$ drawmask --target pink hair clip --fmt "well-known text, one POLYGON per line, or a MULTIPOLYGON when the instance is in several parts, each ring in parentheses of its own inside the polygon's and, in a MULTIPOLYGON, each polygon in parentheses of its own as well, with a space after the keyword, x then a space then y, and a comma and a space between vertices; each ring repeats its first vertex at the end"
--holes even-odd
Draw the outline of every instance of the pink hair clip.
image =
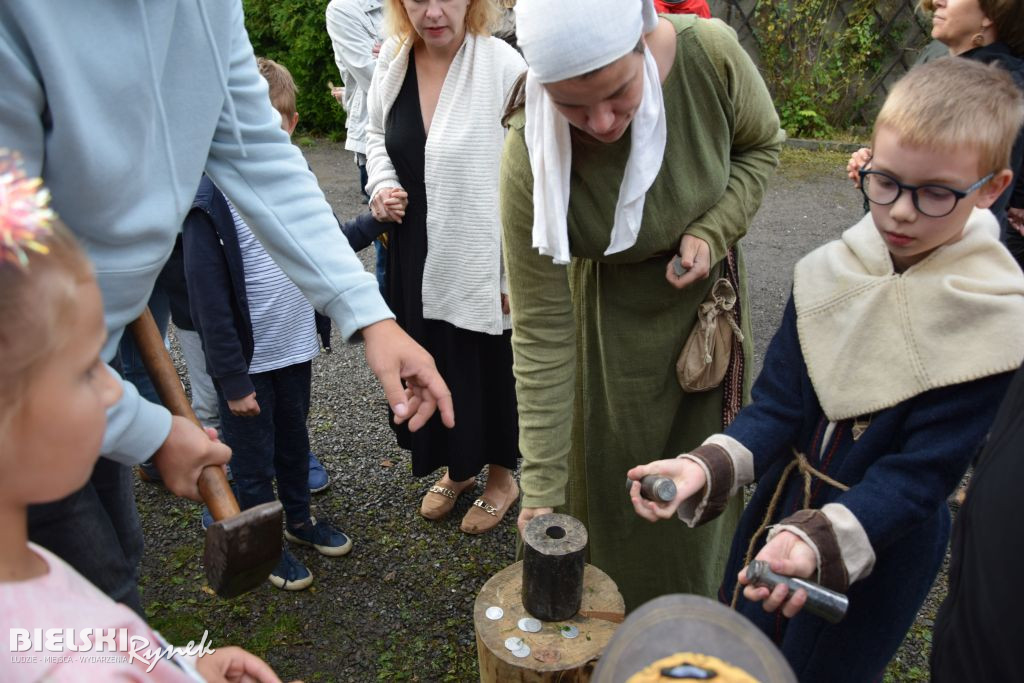
POLYGON ((52 234, 51 225, 56 215, 49 206, 50 193, 43 185, 41 178, 26 178, 20 153, 0 148, 0 262, 7 261, 24 268, 28 267, 28 257, 26 250, 45 254, 50 250, 40 239, 52 234))

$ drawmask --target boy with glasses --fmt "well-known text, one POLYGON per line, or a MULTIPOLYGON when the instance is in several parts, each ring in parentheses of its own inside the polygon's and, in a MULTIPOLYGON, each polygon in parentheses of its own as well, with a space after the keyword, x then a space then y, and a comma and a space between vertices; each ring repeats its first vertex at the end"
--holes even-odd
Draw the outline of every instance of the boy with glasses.
POLYGON ((800 680, 832 682, 878 680, 908 630, 942 563, 951 524, 946 502, 990 425, 1013 372, 1024 358, 1024 275, 998 238, 998 223, 988 208, 1010 183, 1009 152, 1024 119, 1024 98, 1004 71, 967 60, 940 60, 913 69, 893 89, 876 121, 872 159, 861 176, 871 212, 838 239, 813 251, 796 264, 792 296, 753 390, 753 401, 722 434, 713 435, 691 453, 631 469, 627 475, 635 481, 652 472, 672 476, 679 488, 675 501, 660 505, 640 500, 638 484, 631 488, 636 513, 652 521, 676 514, 691 527, 711 520, 746 483, 759 482, 737 529, 720 594, 779 644, 800 680), (849 596, 849 611, 835 626, 802 610, 807 595, 749 585, 744 569, 752 559, 765 560, 780 574, 808 578, 849 596))

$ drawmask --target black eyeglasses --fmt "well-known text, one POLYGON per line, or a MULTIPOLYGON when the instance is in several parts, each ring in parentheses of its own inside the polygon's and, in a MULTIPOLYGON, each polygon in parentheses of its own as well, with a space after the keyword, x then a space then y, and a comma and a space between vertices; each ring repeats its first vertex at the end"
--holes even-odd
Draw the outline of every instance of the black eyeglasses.
POLYGON ((911 192, 912 201, 917 211, 926 216, 938 218, 951 214, 959 201, 981 187, 993 177, 995 173, 990 173, 962 191, 942 185, 932 184, 916 186, 902 183, 888 174, 878 171, 861 169, 859 173, 861 190, 865 198, 870 202, 881 205, 890 205, 896 202, 904 190, 911 192))

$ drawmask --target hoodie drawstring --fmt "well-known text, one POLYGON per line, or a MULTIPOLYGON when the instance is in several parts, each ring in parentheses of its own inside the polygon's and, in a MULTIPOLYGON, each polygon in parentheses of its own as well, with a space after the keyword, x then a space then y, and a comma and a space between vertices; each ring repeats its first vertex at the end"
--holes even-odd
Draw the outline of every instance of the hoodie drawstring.
POLYGON ((226 75, 222 66, 216 43, 208 17, 206 13, 203 0, 197 0, 197 6, 217 73, 222 92, 224 96, 232 126, 232 132, 243 158, 248 156, 243 140, 235 106, 230 91, 226 75))
POLYGON ((159 118, 165 153, 171 179, 172 190, 176 206, 181 206, 184 202, 179 192, 180 188, 172 146, 165 106, 160 92, 159 81, 153 56, 153 48, 144 0, 137 0, 137 6, 140 13, 146 56, 150 72, 149 84, 156 106, 159 118))

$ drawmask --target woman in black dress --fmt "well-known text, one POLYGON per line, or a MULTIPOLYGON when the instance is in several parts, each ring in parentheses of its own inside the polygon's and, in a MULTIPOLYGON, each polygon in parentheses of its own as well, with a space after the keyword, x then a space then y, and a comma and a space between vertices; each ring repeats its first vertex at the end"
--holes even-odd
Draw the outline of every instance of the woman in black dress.
POLYGON ((525 67, 516 51, 488 34, 496 9, 490 0, 387 0, 384 17, 391 36, 382 47, 368 98, 367 152, 371 209, 379 219, 397 222, 389 234, 389 302, 401 327, 430 351, 451 390, 457 418, 455 428, 448 429, 436 418, 415 434, 392 422, 400 447, 412 450, 413 474, 422 477, 444 466, 448 470, 426 493, 419 511, 428 519, 441 519, 450 512, 459 494, 475 487, 475 476, 488 464, 487 486, 463 519, 461 528, 468 533, 481 533, 495 527, 519 495, 513 475, 518 456, 518 435, 507 298, 503 284, 497 196, 499 162, 503 140, 500 118, 508 90, 525 67), (409 197, 391 196, 396 189, 403 189, 409 197))

